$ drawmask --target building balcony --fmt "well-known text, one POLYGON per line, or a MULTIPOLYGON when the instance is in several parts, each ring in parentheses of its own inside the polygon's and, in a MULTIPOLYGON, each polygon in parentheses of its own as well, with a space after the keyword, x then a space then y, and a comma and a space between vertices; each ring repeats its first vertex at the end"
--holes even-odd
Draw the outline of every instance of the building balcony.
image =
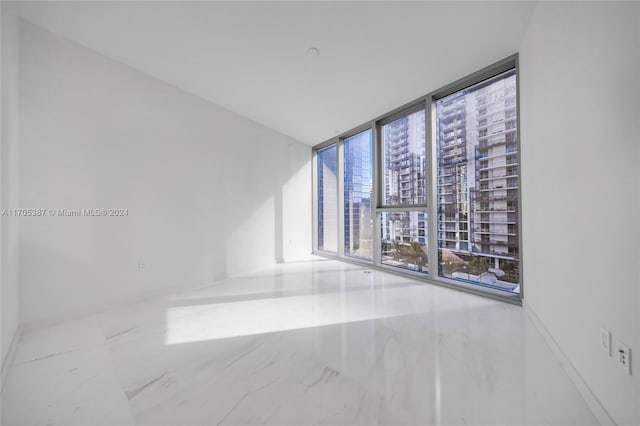
POLYGON ((507 189, 509 189, 502 185, 493 186, 484 185, 480 185, 478 190, 481 192, 488 191, 504 190, 507 189))
POLYGON ((439 221, 444 222, 457 222, 457 219, 454 217, 450 216, 446 216, 439 219, 439 221))
POLYGON ((504 145, 508 142, 504 139, 488 142, 485 137, 484 139, 486 140, 482 140, 477 146, 478 151, 484 151, 489 149, 490 148, 495 146, 504 145))
POLYGON ((459 240, 455 238, 445 237, 441 237, 440 236, 439 241, 453 242, 457 242, 459 240))
POLYGON ((485 164, 480 164, 477 170, 482 171, 487 171, 494 170, 499 168, 503 168, 507 167, 506 161, 505 163, 501 163, 489 165, 487 161, 483 159, 484 160, 481 162, 485 164))
POLYGON ((482 219, 475 221, 478 223, 483 224, 495 224, 493 223, 502 224, 517 224, 518 222, 516 218, 510 218, 506 219, 500 218, 490 218, 486 219, 482 219))
POLYGON ((504 129, 494 130, 493 132, 489 133, 480 132, 478 136, 478 140, 481 142, 491 137, 501 135, 506 135, 511 133, 515 133, 517 129, 515 128, 512 128, 508 129, 504 129))
POLYGON ((484 176, 484 178, 481 174, 479 181, 488 181, 493 180, 510 178, 514 178, 518 176, 517 173, 512 172, 510 173, 493 174, 492 176, 484 176))
POLYGON ((454 139, 461 135, 463 133, 462 129, 460 129, 455 131, 443 133, 441 136, 441 140, 445 142, 445 143, 454 139))
MULTIPOLYGON (((477 201, 501 201, 505 200, 509 201, 510 200, 512 201, 517 200, 518 197, 517 194, 509 195, 489 195, 489 192, 480 192, 476 198, 477 201)), ((489 190, 492 191, 494 190, 489 190)))
MULTIPOLYGON (((511 161, 513 162, 510 164, 518 164, 516 155, 517 155, 517 145, 506 145, 505 152, 489 155, 486 151, 486 147, 482 150, 476 156, 476 160, 481 161, 485 161, 490 159, 501 158, 506 158, 506 162, 511 161)), ((514 141, 509 143, 514 144, 514 141)))
POLYGON ((511 230, 507 229, 507 231, 501 230, 499 231, 494 229, 480 228, 474 228, 474 233, 478 234, 497 235, 515 236, 517 235, 515 230, 511 230))
POLYGON ((446 122, 443 122, 443 120, 440 120, 441 126, 440 124, 440 129, 442 132, 446 132, 452 129, 461 127, 465 125, 464 121, 460 119, 456 119, 458 120, 450 120, 446 122))
POLYGON ((514 207, 500 208, 482 208, 476 207, 473 212, 480 213, 500 213, 504 212, 508 213, 511 212, 515 212, 518 210, 514 207))
POLYGON ((467 159, 465 155, 461 155, 451 158, 450 160, 446 161, 441 160, 440 166, 449 166, 458 164, 463 163, 467 161, 467 159))
POLYGON ((490 254, 499 256, 510 257, 517 257, 518 255, 518 251, 512 251, 510 250, 506 252, 502 251, 490 250, 490 254))
POLYGON ((445 119, 453 115, 464 115, 465 111, 465 103, 464 98, 458 98, 447 101, 438 105, 438 110, 441 116, 445 119))
POLYGON ((448 159, 455 156, 460 155, 464 153, 464 150, 459 148, 450 151, 441 153, 441 158, 446 159, 448 159))
POLYGON ((442 155, 446 154, 447 152, 457 148, 459 149, 463 149, 465 144, 465 140, 462 138, 458 138, 453 141, 446 144, 439 144, 439 153, 442 155))
POLYGON ((507 246, 508 242, 508 241, 500 239, 490 239, 489 242, 489 244, 494 245, 500 245, 507 246))
MULTIPOLYGON (((495 146, 506 145, 508 146, 505 149, 505 153, 510 152, 508 149, 509 145, 517 148, 516 139, 517 135, 515 131, 507 133, 496 135, 492 135, 481 138, 476 148, 482 151, 495 146)), ((493 155, 505 155, 502 153, 498 154, 493 155)))

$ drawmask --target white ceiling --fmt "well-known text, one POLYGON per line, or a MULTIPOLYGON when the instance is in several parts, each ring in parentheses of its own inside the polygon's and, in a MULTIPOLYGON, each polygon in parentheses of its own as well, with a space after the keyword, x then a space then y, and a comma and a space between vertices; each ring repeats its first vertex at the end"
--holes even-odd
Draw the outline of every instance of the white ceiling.
POLYGON ((314 145, 516 52, 535 6, 530 2, 204 2, 90 2, 20 2, 20 13, 27 20, 180 88, 204 98, 310 145, 314 145), (321 53, 315 58, 306 52, 312 45, 321 53))

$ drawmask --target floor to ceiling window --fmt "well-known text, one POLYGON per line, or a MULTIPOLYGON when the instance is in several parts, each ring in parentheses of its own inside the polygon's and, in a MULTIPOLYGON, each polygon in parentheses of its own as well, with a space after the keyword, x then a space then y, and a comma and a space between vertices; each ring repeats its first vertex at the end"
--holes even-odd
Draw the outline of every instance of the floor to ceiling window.
POLYGON ((337 169, 337 147, 335 144, 317 151, 317 216, 318 220, 317 227, 317 246, 318 250, 328 252, 337 253, 338 245, 338 217, 337 194, 338 190, 337 169))
POLYGON ((467 290, 480 291, 510 300, 521 300, 521 274, 519 206, 520 200, 517 82, 517 54, 361 126, 357 130, 327 142, 314 151, 317 159, 315 182, 317 195, 316 250, 345 256, 376 266, 409 273, 432 281, 456 285, 467 290), (341 204, 342 214, 338 215, 338 199, 341 204))
POLYGON ((426 156, 425 133, 425 108, 415 111, 410 111, 398 117, 394 117, 388 122, 382 123, 380 127, 382 152, 381 170, 382 194, 380 206, 381 240, 381 264, 423 273, 428 273, 428 256, 426 198, 426 156))
POLYGON ((435 102, 438 185, 438 239, 439 275, 508 291, 519 291, 518 182, 516 83, 515 69, 509 71, 441 98, 435 102))
POLYGON ((344 156, 344 253, 348 256, 357 257, 371 260, 373 256, 373 218, 372 214, 373 164, 373 147, 372 130, 368 129, 353 136, 343 139, 344 156))

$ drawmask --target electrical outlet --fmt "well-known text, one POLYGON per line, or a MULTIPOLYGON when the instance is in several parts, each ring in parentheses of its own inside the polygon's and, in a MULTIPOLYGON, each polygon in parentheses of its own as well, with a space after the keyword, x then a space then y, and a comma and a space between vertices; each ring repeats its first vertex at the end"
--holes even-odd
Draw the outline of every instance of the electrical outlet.
POLYGON ((145 263, 141 261, 139 261, 138 264, 138 270, 139 272, 143 272, 145 268, 145 263))
POLYGON ((601 348, 606 352, 608 356, 611 356, 611 333, 607 330, 603 328, 601 328, 601 348))
POLYGON ((621 342, 619 340, 617 343, 617 351, 618 359, 621 365, 627 372, 630 376, 632 374, 631 365, 631 352, 629 348, 621 342))

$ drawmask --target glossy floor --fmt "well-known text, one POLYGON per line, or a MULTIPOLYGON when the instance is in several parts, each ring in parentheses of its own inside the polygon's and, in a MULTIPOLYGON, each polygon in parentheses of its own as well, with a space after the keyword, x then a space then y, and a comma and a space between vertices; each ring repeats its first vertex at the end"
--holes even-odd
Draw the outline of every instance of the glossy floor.
POLYGON ((306 425, 394 424, 415 425, 590 425, 598 422, 522 308, 336 261, 318 259, 309 262, 291 263, 196 290, 154 299, 23 335, 3 393, 2 425, 200 425, 239 424, 306 425))

